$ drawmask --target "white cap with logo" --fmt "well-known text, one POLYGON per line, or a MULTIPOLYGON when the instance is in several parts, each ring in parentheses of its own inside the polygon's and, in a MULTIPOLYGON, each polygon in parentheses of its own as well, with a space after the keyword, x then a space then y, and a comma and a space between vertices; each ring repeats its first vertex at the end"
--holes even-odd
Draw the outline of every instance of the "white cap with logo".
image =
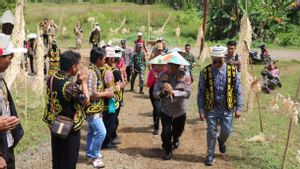
POLYGON ((227 48, 223 46, 219 45, 212 47, 212 49, 211 56, 214 57, 222 58, 225 57, 225 54, 227 50, 227 48))

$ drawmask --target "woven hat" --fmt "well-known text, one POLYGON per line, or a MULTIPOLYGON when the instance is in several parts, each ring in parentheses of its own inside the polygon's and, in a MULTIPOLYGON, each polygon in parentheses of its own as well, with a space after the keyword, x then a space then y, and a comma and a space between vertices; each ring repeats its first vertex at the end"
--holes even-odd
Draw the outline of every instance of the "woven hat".
POLYGON ((188 66, 191 64, 183 58, 178 52, 173 52, 171 53, 170 53, 164 56, 167 57, 169 55, 173 56, 167 61, 167 63, 171 63, 179 65, 188 66))

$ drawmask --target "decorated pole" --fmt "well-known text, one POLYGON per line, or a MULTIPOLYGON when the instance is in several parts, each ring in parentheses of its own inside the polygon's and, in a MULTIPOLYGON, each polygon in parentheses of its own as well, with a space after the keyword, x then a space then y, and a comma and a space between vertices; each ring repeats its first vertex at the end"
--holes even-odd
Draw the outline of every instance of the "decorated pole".
POLYGON ((208 11, 208 0, 204 0, 204 12, 203 23, 202 32, 203 30, 203 35, 201 41, 200 52, 200 56, 203 50, 205 41, 206 27, 206 23, 208 11))

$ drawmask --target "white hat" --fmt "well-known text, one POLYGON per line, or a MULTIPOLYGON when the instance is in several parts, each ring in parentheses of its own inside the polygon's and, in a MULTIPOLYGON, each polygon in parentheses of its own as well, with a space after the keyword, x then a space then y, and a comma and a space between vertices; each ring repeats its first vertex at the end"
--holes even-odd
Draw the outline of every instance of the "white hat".
POLYGON ((106 53, 106 57, 109 58, 114 58, 115 56, 115 48, 113 47, 106 47, 105 49, 106 53))
POLYGON ((4 12, 1 19, 2 24, 7 23, 12 23, 10 24, 14 25, 14 17, 13 13, 9 10, 8 10, 4 12))
POLYGON ((8 55, 12 53, 26 53, 27 51, 27 49, 25 48, 14 48, 13 45, 10 40, 10 36, 6 35, 1 33, 0 36, 0 48, 4 49, 3 50, 3 54, 1 55, 8 55))
POLYGON ((108 46, 111 46, 112 45, 112 41, 110 39, 107 43, 108 46))
POLYGON ((28 39, 35 39, 39 36, 37 34, 33 33, 29 33, 27 36, 28 39))
POLYGON ((120 52, 124 50, 120 47, 121 46, 116 45, 118 46, 115 46, 115 52, 120 52))
POLYGON ((100 31, 101 31, 101 29, 99 25, 96 25, 95 28, 96 29, 100 31))
POLYGON ((142 36, 142 32, 138 32, 137 35, 138 36, 142 36))
POLYGON ((212 47, 212 51, 211 56, 213 57, 217 57, 221 58, 225 57, 225 54, 227 50, 227 48, 223 46, 219 45, 212 47))

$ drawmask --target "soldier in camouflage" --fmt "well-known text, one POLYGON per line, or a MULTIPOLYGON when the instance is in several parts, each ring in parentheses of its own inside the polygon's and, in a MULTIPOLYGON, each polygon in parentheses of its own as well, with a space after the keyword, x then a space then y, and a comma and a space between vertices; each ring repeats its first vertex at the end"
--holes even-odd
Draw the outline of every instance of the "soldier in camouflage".
POLYGON ((143 45, 139 43, 139 44, 136 45, 136 49, 134 53, 132 54, 130 64, 132 71, 131 88, 132 93, 134 90, 134 85, 136 77, 139 75, 139 80, 140 94, 144 94, 143 90, 144 82, 144 74, 146 66, 145 55, 146 54, 142 51, 143 45))

